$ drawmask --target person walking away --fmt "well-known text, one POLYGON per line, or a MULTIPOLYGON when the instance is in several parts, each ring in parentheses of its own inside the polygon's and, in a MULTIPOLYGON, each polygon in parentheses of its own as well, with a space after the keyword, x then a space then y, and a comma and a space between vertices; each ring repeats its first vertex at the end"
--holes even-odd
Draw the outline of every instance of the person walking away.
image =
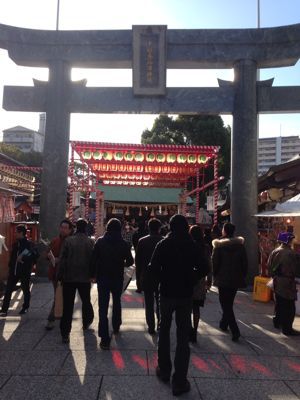
POLYGON ((300 332, 293 329, 292 325, 295 317, 295 300, 297 300, 297 294, 295 278, 299 276, 300 264, 300 260, 299 256, 291 247, 294 236, 292 232, 282 232, 278 234, 277 240, 280 246, 272 251, 268 260, 268 267, 273 277, 275 297, 275 315, 273 319, 274 328, 281 328, 284 335, 289 336, 296 336, 300 335, 300 332))
POLYGON ((21 288, 23 292, 24 298, 23 306, 19 312, 20 315, 27 313, 30 305, 30 280, 32 268, 37 259, 37 253, 32 242, 27 239, 26 234, 26 229, 25 225, 20 224, 16 226, 15 236, 16 234, 16 240, 12 247, 9 263, 9 274, 5 294, 2 305, 1 314, 2 317, 7 316, 12 294, 17 283, 19 280, 21 283, 21 288))
POLYGON ((222 238, 213 240, 212 244, 213 246, 212 260, 214 285, 218 287, 219 295, 219 300, 223 314, 219 326, 221 330, 225 332, 229 327, 231 331, 233 341, 238 341, 240 335, 240 331, 236 321, 233 309, 234 300, 237 293, 238 288, 246 287, 246 278, 248 266, 247 256, 244 244, 244 239, 241 237, 234 237, 235 227, 232 223, 225 223, 222 230, 222 238))
POLYGON ((193 240, 197 246, 199 252, 201 257, 205 257, 208 268, 207 275, 199 280, 194 287, 193 292, 192 317, 192 326, 190 336, 190 341, 193 343, 197 343, 197 333, 200 317, 200 307, 204 307, 204 303, 206 298, 206 291, 211 287, 212 279, 212 272, 211 253, 209 247, 204 240, 203 232, 200 226, 194 225, 190 228, 189 232, 193 240))
POLYGON ((92 260, 93 277, 96 278, 98 290, 99 318, 98 334, 101 339, 100 348, 104 350, 109 350, 110 346, 110 338, 108 320, 108 311, 110 296, 112 292, 113 303, 112 312, 112 325, 114 334, 118 333, 122 323, 121 310, 121 298, 124 276, 124 267, 130 267, 134 262, 130 248, 126 242, 122 237, 121 232, 121 224, 118 219, 113 218, 108 221, 105 234, 97 240, 94 248, 92 260))
POLYGON ((146 236, 139 239, 136 249, 135 260, 136 271, 139 271, 140 281, 140 289, 144 292, 145 308, 145 312, 146 320, 148 327, 148 333, 152 335, 156 333, 155 329, 155 325, 154 302, 156 303, 156 308, 157 326, 159 330, 160 319, 159 304, 159 298, 158 285, 154 289, 151 287, 147 287, 145 277, 146 269, 151 259, 154 250, 158 242, 162 240, 163 236, 160 234, 161 222, 155 218, 151 218, 148 223, 149 235, 146 236))
POLYGON ((170 330, 172 322, 172 316, 175 312, 175 317, 177 333, 177 339, 174 365, 175 371, 172 377, 172 389, 173 395, 178 395, 190 391, 190 384, 187 378, 190 354, 189 343, 190 325, 193 289, 195 270, 198 274, 198 279, 206 275, 205 260, 201 260, 195 244, 189 234, 189 226, 185 216, 177 214, 170 219, 170 232, 167 237, 158 243, 155 249, 150 263, 148 267, 148 277, 160 284, 160 310, 161 316, 158 346, 158 365, 156 369, 156 374, 158 378, 164 382, 169 382, 172 369, 172 365, 170 355, 170 330))
POLYGON ((132 244, 133 230, 132 226, 128 223, 127 222, 124 226, 123 233, 122 231, 122 236, 125 241, 131 250, 132 247, 132 244))
POLYGON ((48 330, 53 330, 55 323, 54 308, 55 310, 55 295, 57 284, 57 279, 58 265, 60 253, 65 239, 73 233, 73 225, 71 221, 65 219, 61 221, 59 228, 59 235, 51 240, 49 247, 48 257, 50 264, 48 270, 48 277, 53 286, 54 292, 54 297, 52 305, 50 312, 48 316, 48 321, 45 327, 48 330))
POLYGON ((91 270, 91 265, 92 253, 94 245, 94 241, 87 236, 87 221, 83 219, 78 219, 76 223, 76 231, 74 235, 66 238, 63 245, 59 261, 58 280, 62 282, 63 288, 63 314, 60 323, 60 329, 63 343, 69 343, 71 329, 75 297, 77 289, 82 302, 82 312, 83 330, 86 330, 92 324, 94 317, 93 309, 90 298, 91 282, 92 275, 91 270))
MULTIPOLYGON (((137 246, 140 238, 147 236, 148 232, 148 230, 146 227, 145 221, 143 221, 138 224, 138 229, 133 233, 132 240, 132 244, 134 248, 135 253, 136 252, 137 246)), ((141 270, 136 265, 136 272, 135 270, 136 276, 136 287, 137 287, 136 291, 137 293, 141 293, 142 292, 141 283, 141 270)))

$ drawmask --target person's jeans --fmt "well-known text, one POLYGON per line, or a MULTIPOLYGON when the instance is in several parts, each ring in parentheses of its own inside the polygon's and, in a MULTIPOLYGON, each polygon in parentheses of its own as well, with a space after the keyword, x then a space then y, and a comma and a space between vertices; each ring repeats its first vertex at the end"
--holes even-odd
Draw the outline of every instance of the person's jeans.
POLYGON ((114 331, 118 331, 122 323, 121 312, 121 297, 123 285, 123 279, 119 279, 115 280, 109 278, 101 277, 97 283, 98 291, 99 318, 98 335, 105 341, 109 341, 110 337, 109 332, 108 316, 108 312, 110 297, 110 293, 112 293, 113 304, 112 311, 112 326, 114 331))
POLYGON ((145 310, 146 321, 148 326, 149 330, 155 330, 155 318, 154 307, 154 303, 156 303, 156 309, 157 323, 158 329, 160 325, 160 319, 159 298, 159 294, 158 290, 154 291, 144 290, 145 310))
POLYGON ((237 289, 224 287, 218 287, 219 295, 219 300, 223 313, 222 318, 220 322, 220 326, 224 329, 230 328, 233 336, 237 336, 241 334, 240 333, 235 317, 233 309, 233 305, 234 301, 237 291, 237 289))
POLYGON ((30 304, 30 275, 18 276, 12 275, 14 274, 9 274, 4 298, 2 305, 2 310, 3 312, 7 312, 11 299, 12 294, 18 281, 22 282, 21 283, 21 288, 23 292, 24 298, 23 306, 21 307, 24 309, 28 309, 30 304))
POLYGON ((286 299, 282 297, 277 294, 275 294, 275 301, 276 299, 275 308, 275 318, 276 322, 280 324, 282 329, 282 333, 287 333, 291 332, 293 328, 292 327, 295 316, 295 302, 294 300, 286 299))
POLYGON ((71 331, 74 305, 76 291, 77 289, 82 302, 82 316, 83 326, 87 326, 93 322, 94 317, 94 313, 90 297, 91 284, 88 282, 63 282, 63 315, 61 319, 60 324, 61 336, 65 337, 69 335, 71 331))
POLYGON ((169 298, 160 296, 160 326, 158 346, 158 365, 161 371, 162 375, 167 376, 171 375, 172 366, 170 354, 170 331, 173 313, 175 312, 176 330, 177 341, 174 364, 175 372, 173 375, 173 379, 178 385, 185 384, 188 370, 190 354, 189 341, 190 326, 191 324, 190 319, 192 303, 192 298, 169 298))

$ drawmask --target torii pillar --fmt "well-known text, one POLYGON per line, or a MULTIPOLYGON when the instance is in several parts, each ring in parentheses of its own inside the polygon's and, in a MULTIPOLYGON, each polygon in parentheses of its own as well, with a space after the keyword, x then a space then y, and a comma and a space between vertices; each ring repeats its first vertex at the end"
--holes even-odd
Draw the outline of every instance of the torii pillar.
POLYGON ((257 222, 254 216, 257 211, 257 121, 257 94, 256 83, 257 69, 256 62, 252 60, 242 60, 235 63, 234 68, 234 99, 231 156, 231 217, 232 223, 236 225, 236 234, 246 238, 245 245, 247 250, 249 266, 248 282, 253 282, 253 278, 256 273, 255 265, 257 265, 258 255, 257 222))
POLYGON ((46 97, 46 127, 43 160, 43 166, 41 192, 40 213, 40 219, 41 237, 45 239, 50 239, 57 235, 59 224, 65 217, 66 210, 67 196, 68 157, 66 156, 69 151, 70 121, 70 113, 67 106, 70 83, 70 66, 62 60, 58 60, 49 63, 49 80, 47 84, 46 97))

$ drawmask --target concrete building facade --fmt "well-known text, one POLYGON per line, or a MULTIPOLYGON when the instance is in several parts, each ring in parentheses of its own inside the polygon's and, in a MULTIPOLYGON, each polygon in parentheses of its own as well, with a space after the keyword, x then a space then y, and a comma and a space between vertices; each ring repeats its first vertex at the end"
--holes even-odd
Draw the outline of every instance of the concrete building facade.
POLYGON ((258 175, 261 175, 267 171, 270 167, 284 163, 288 161, 300 153, 300 136, 288 136, 286 137, 280 137, 260 138, 258 145, 258 175))
POLYGON ((24 152, 29 152, 33 151, 38 152, 43 152, 45 135, 45 119, 46 115, 44 114, 40 114, 39 129, 38 131, 32 130, 22 126, 17 126, 7 129, 3 131, 3 143, 14 145, 24 152))

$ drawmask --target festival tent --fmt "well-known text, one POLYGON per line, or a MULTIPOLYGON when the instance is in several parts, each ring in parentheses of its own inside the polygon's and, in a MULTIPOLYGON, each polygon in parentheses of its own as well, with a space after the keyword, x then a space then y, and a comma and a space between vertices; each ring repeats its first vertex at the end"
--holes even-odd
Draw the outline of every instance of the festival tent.
POLYGON ((254 215, 257 217, 300 217, 300 193, 288 200, 282 203, 278 203, 275 208, 274 210, 268 211, 264 211, 254 215))

